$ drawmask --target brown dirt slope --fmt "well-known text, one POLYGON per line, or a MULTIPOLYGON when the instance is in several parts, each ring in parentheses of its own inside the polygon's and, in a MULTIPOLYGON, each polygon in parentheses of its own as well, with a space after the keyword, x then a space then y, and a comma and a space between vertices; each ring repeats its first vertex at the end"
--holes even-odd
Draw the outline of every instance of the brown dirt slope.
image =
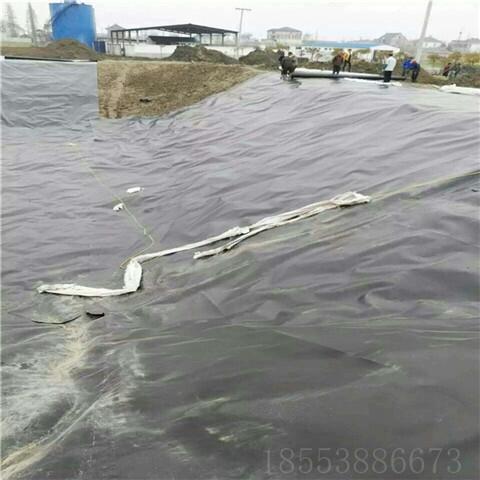
POLYGON ((21 56, 58 59, 73 59, 96 60, 100 59, 102 56, 98 54, 93 50, 77 41, 68 39, 56 41, 42 47, 14 47, 2 46, 0 49, 2 55, 21 56))
POLYGON ((196 63, 137 61, 101 61, 98 65, 99 99, 101 115, 108 118, 117 118, 129 116, 157 116, 195 103, 208 96, 225 90, 255 75, 259 72, 251 68, 239 65, 223 65, 204 63, 196 63))
POLYGON ((239 61, 243 64, 250 65, 256 65, 271 68, 278 68, 279 63, 278 60, 278 54, 271 49, 266 49, 264 50, 260 49, 256 49, 245 56, 240 57, 239 61))
POLYGON ((186 46, 178 46, 172 55, 164 60, 169 61, 194 62, 203 62, 229 65, 238 64, 237 60, 222 53, 222 52, 212 49, 208 49, 203 46, 199 45, 194 47, 186 46))

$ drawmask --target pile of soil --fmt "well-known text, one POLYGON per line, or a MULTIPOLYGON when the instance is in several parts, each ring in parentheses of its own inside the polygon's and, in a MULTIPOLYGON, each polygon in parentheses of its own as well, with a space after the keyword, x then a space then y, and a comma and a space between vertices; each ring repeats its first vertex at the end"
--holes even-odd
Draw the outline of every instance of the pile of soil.
POLYGON ((149 61, 106 61, 98 62, 98 75, 100 114, 108 118, 117 118, 129 116, 156 116, 191 105, 210 95, 218 93, 246 80, 259 73, 252 68, 240 65, 222 65, 206 63, 196 63, 149 61))
POLYGON ((248 65, 262 66, 266 68, 278 68, 279 63, 278 60, 278 53, 273 51, 273 50, 268 48, 264 50, 260 49, 256 49, 248 54, 239 58, 240 63, 248 65))
POLYGON ((20 56, 41 58, 64 59, 73 59, 96 60, 100 59, 102 56, 78 41, 69 39, 63 39, 58 41, 52 42, 43 47, 12 47, 2 46, 0 50, 2 55, 20 56))
POLYGON ((194 62, 202 62, 229 65, 238 64, 237 60, 224 54, 220 51, 209 49, 201 45, 192 47, 190 46, 178 46, 172 55, 164 60, 171 61, 194 62))

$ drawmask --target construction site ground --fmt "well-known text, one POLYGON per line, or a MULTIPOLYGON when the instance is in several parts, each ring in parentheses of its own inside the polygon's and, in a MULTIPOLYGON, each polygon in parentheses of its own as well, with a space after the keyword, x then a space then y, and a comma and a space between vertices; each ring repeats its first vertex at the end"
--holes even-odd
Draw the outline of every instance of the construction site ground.
MULTIPOLYGON (((18 47, 0 46, 0 54, 5 55, 38 58, 89 60, 98 61, 98 90, 100 115, 107 118, 118 118, 132 116, 158 116, 193 104, 213 94, 218 93, 246 80, 266 69, 277 70, 279 63, 273 50, 255 51, 237 61, 215 50, 209 50, 202 46, 190 47, 179 47, 171 57, 162 60, 141 58, 112 56, 98 53, 76 41, 67 39, 53 42, 43 47, 18 47)), ((417 84, 430 85, 434 84, 441 85, 448 83, 444 77, 431 75, 422 69, 417 84)), ((457 85, 478 87, 479 76, 472 68, 472 72, 467 72, 456 80, 457 85)), ((365 62, 354 62, 352 71, 375 73, 381 73, 381 66, 365 62)), ((331 66, 329 62, 318 63, 305 61, 301 66, 330 70, 331 66)), ((399 64, 397 67, 399 75, 401 69, 399 64)))
POLYGON ((240 65, 228 65, 205 63, 170 62, 150 61, 107 61, 98 62, 98 79, 100 115, 109 118, 118 118, 130 116, 156 116, 191 105, 208 96, 225 90, 256 75, 259 71, 252 68, 240 65))

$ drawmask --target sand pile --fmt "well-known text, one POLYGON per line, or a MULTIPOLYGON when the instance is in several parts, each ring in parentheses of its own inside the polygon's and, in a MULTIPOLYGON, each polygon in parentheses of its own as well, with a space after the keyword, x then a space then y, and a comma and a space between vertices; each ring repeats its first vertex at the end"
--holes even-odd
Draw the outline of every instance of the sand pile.
POLYGON ((237 60, 226 55, 219 51, 211 49, 208 49, 203 46, 199 45, 194 47, 186 46, 178 46, 172 55, 164 60, 188 62, 202 62, 223 64, 227 65, 238 64, 237 60))

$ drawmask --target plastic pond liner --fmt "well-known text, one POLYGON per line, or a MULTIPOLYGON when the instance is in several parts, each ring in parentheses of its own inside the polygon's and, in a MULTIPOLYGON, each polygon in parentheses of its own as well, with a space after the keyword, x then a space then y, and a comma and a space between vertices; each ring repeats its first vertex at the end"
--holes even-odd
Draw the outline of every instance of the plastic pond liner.
POLYGON ((409 87, 384 89, 375 84, 314 79, 283 83, 276 74, 263 74, 229 91, 160 118, 98 119, 95 64, 4 61, 2 66, 3 176, 2 395, 2 478, 166 479, 257 478, 478 478, 478 357, 479 123, 477 98, 409 87), (349 208, 333 208, 300 221, 263 231, 222 254, 196 261, 188 251, 144 264, 141 287, 133 294, 99 299, 40 294, 35 289, 44 283, 73 283, 114 288, 121 284, 129 258, 199 241, 236 226, 240 227, 350 191, 370 196, 370 203, 349 208))

